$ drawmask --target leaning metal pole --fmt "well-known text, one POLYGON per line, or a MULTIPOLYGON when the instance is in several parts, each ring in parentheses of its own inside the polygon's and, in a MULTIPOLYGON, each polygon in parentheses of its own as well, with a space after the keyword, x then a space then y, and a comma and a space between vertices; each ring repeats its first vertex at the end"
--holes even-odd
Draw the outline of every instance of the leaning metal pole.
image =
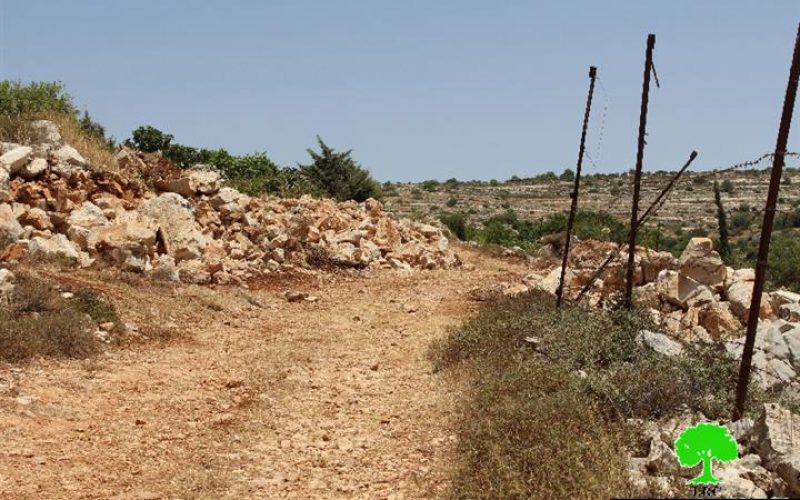
POLYGON ((634 259, 637 229, 638 210, 646 129, 647 115, 649 99, 650 78, 652 73, 653 53, 655 42, 655 34, 648 34, 647 44, 640 114, 640 123, 639 127, 637 157, 634 178, 634 183, 629 240, 626 288, 624 303, 627 310, 632 308, 632 295, 634 276, 634 259))
POLYGON ((733 412, 733 421, 739 420, 743 416, 747 395, 753 351, 757 328, 764 282, 768 263, 769 251, 780 184, 783 169, 785 162, 785 155, 800 75, 800 24, 795 43, 789 78, 786 90, 771 174, 768 194, 764 214, 755 274, 755 278, 748 320, 746 338, 741 361, 736 393, 736 400, 733 412))
POLYGON ((563 250, 563 257, 559 285, 556 292, 556 305, 559 309, 562 304, 565 281, 565 277, 569 254, 572 231, 577 209, 583 159, 585 152, 585 144, 595 84, 597 69, 591 65, 589 71, 590 83, 583 122, 573 190, 571 193, 571 206, 566 231, 565 244, 563 250))
MULTIPOLYGON (((676 173, 651 204, 645 212, 639 218, 637 222, 637 227, 645 223, 650 215, 657 211, 663 203, 675 184, 689 167, 697 156, 697 152, 693 150, 690 155, 687 161, 680 170, 676 173)), ((580 301, 593 286, 596 280, 602 275, 606 268, 619 254, 624 243, 619 243, 616 249, 609 254, 606 259, 595 271, 580 292, 576 301, 580 301)))

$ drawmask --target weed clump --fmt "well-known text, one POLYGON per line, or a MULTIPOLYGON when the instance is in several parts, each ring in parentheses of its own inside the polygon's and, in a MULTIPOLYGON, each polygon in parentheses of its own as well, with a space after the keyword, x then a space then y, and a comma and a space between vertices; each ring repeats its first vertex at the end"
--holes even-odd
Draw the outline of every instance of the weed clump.
POLYGON ((100 342, 94 334, 97 323, 113 322, 115 326, 113 330, 115 337, 124 332, 124 327, 113 306, 94 292, 86 290, 76 291, 72 299, 65 299, 55 287, 31 274, 17 271, 16 284, 6 303, 0 305, 0 359, 9 362, 21 362, 40 357, 67 358, 87 358, 100 351, 100 342))
MULTIPOLYGON (((645 315, 625 313, 600 314, 573 307, 555 310, 553 297, 537 290, 511 298, 502 298, 487 304, 477 316, 452 331, 447 338, 433 346, 431 353, 434 368, 467 380, 470 386, 458 412, 459 456, 453 483, 453 498, 609 498, 633 493, 627 481, 625 461, 629 443, 635 442, 637 429, 629 423, 630 419, 656 420, 676 416, 688 410, 704 413, 708 418, 725 418, 733 403, 737 364, 715 346, 687 347, 681 356, 663 357, 636 342, 637 332, 653 326, 645 315)), ((760 397, 754 390, 751 405, 757 405, 760 397)))

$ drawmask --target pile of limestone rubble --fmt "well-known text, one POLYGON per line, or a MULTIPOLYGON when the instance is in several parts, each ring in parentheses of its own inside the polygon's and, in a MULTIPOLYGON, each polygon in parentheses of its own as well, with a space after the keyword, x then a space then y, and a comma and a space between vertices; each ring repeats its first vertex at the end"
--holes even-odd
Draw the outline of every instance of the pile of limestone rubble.
MULTIPOLYGON (((660 252, 638 246, 634 257, 636 286, 634 290, 634 299, 638 308, 648 310, 657 326, 658 332, 642 332, 642 340, 665 354, 679 353, 685 344, 692 342, 722 342, 731 356, 738 359, 741 355, 754 281, 753 269, 735 269, 726 266, 708 238, 692 238, 679 259, 668 252, 660 252)), ((800 391, 800 321, 800 294, 782 290, 763 293, 753 361, 754 373, 764 389, 779 384, 790 386, 800 391)), ((615 243, 588 240, 577 242, 571 251, 566 274, 566 293, 575 299, 597 269, 618 248, 615 243)), ((507 295, 522 293, 530 289, 540 289, 554 294, 559 284, 560 258, 551 246, 541 248, 533 266, 538 270, 528 274, 520 284, 503 283, 491 293, 501 292, 507 295)), ((619 301, 625 282, 628 252, 622 251, 610 264, 591 289, 585 300, 594 307, 602 307, 619 301)), ((473 297, 481 300, 487 290, 472 290, 473 297)))
POLYGON ((211 169, 180 171, 172 167, 159 176, 146 155, 122 148, 115 156, 116 169, 94 168, 75 148, 63 143, 57 127, 49 121, 33 122, 37 138, 29 145, 0 143, 0 263, 28 259, 55 260, 84 267, 106 265, 124 270, 195 283, 238 283, 267 273, 332 266, 360 268, 429 269, 447 268, 461 264, 439 228, 389 217, 378 200, 339 203, 326 199, 258 199, 221 185, 220 175, 211 169), (152 177, 152 182, 142 182, 143 171, 152 177))

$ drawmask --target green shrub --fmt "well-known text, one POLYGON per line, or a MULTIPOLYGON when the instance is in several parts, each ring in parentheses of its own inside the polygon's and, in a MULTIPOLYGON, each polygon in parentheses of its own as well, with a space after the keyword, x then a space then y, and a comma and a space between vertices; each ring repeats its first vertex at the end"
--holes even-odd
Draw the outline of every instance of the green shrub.
POLYGON ((71 96, 67 94, 64 85, 60 82, 32 82, 25 84, 18 81, 0 80, 0 115, 13 116, 34 115, 46 113, 56 113, 76 116, 78 111, 74 104, 71 96))
POLYGON ((559 177, 560 181, 573 181, 575 177, 575 172, 571 169, 567 167, 559 177))
POLYGON ((350 157, 353 151, 337 152, 324 143, 318 135, 317 139, 320 149, 319 153, 310 149, 306 150, 314 162, 308 165, 300 165, 300 171, 309 181, 314 186, 331 197, 341 201, 350 200, 363 201, 369 198, 380 198, 380 186, 370 175, 368 171, 364 169, 350 157))
POLYGON ((57 123, 64 139, 77 147, 92 161, 110 159, 110 150, 115 144, 114 138, 107 138, 105 128, 93 120, 87 110, 81 115, 73 100, 61 82, 35 82, 23 83, 19 81, 0 80, 0 140, 16 142, 26 142, 30 140, 32 132, 30 121, 46 118, 57 123), (96 155, 94 149, 107 149, 96 155), (84 137, 76 137, 74 132, 84 137))
POLYGON ((739 232, 750 228, 753 222, 751 213, 740 210, 734 212, 731 217, 730 226, 733 230, 739 232))
POLYGON ((467 216, 462 213, 448 213, 450 214, 445 214, 440 217, 440 221, 460 240, 465 241, 468 239, 467 230, 467 216))
POLYGON ((768 282, 767 289, 775 289, 780 287, 784 287, 796 292, 800 292, 800 235, 792 233, 791 230, 773 234, 770 249, 769 264, 767 276, 768 282))
POLYGON ((734 187, 733 183, 729 179, 725 179, 721 184, 720 189, 720 191, 730 194, 734 193, 734 187))
POLYGON ((720 189, 719 184, 715 181, 713 185, 713 189, 717 211, 719 238, 719 253, 723 260, 728 261, 730 258, 731 252, 729 240, 729 232, 726 213, 721 198, 720 189))
POLYGON ((446 203, 446 206, 451 208, 455 206, 458 202, 458 199, 453 197, 450 197, 446 203))
POLYGON ((421 188, 426 191, 431 192, 437 191, 439 189, 440 185, 439 181, 435 180, 426 180, 421 183, 421 188))

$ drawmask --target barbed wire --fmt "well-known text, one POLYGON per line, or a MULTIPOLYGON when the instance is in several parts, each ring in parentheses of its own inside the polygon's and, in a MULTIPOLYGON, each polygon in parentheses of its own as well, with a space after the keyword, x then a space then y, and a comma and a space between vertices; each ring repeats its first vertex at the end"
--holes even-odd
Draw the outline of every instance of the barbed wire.
MULTIPOLYGON (((758 165, 767 159, 775 157, 777 153, 767 153, 755 159, 737 163, 721 169, 716 169, 693 177, 694 182, 700 178, 704 178, 758 165)), ((593 287, 593 283, 602 276, 605 267, 609 262, 617 259, 625 247, 624 241, 617 244, 617 247, 608 254, 605 262, 596 270, 596 274, 579 295, 579 300, 593 287)), ((643 226, 648 222, 654 220, 657 213, 665 205, 674 189, 681 181, 688 179, 688 176, 675 179, 673 185, 666 188, 670 190, 658 203, 653 206, 648 218, 645 220, 641 220, 637 226, 637 230, 643 226)), ((800 152, 783 152, 783 156, 796 157, 800 157, 800 152)), ((617 202, 618 199, 612 198, 611 203, 617 202)))
POLYGON ((603 107, 601 112, 600 123, 598 133, 597 143, 594 149, 596 154, 591 155, 588 150, 588 149, 584 151, 584 155, 589 161, 591 165, 587 172, 590 176, 591 173, 596 171, 598 167, 597 162, 599 163, 605 134, 607 113, 609 108, 610 98, 600 77, 598 75, 596 79, 603 98, 603 107))

